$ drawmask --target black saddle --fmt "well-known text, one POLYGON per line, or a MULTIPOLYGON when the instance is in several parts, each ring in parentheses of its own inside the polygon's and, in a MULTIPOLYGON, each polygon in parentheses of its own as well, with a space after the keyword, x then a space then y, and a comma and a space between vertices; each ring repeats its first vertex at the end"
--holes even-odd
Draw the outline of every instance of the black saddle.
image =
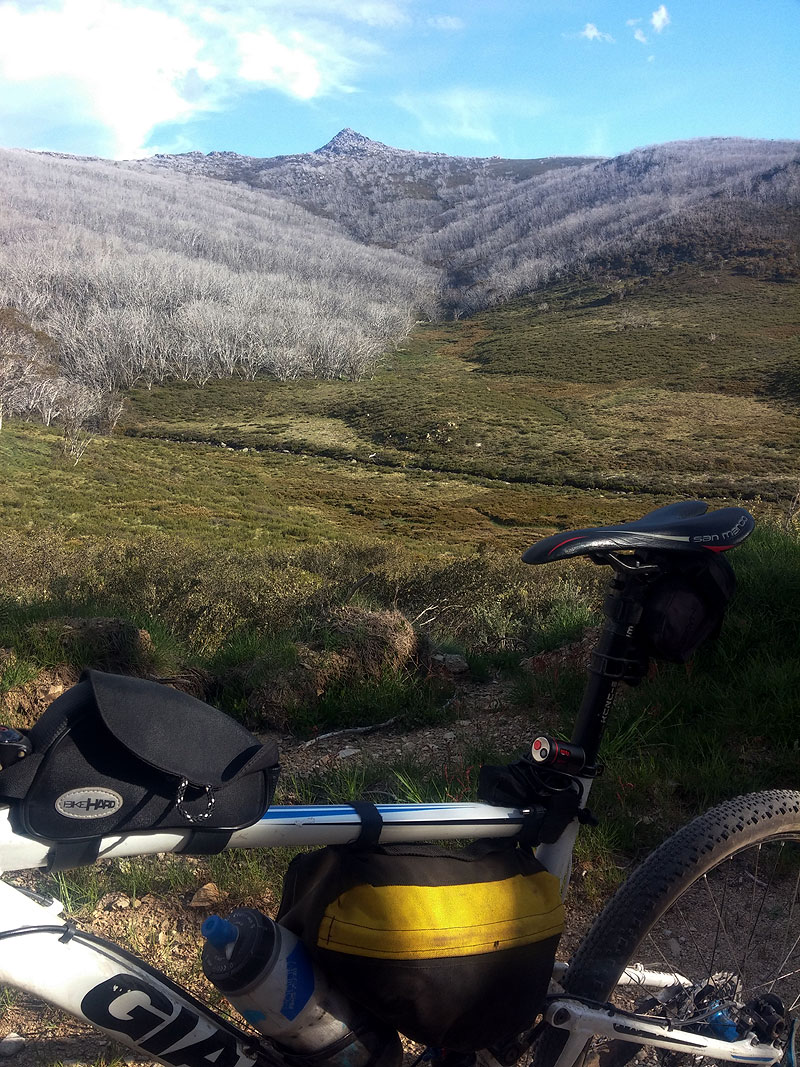
POLYGON ((704 551, 721 552, 736 547, 748 537, 755 525, 753 517, 744 508, 730 507, 708 512, 708 505, 703 501, 685 501, 661 507, 634 521, 620 524, 556 533, 536 543, 522 555, 523 561, 530 564, 541 564, 581 555, 602 555, 621 551, 648 550, 671 553, 695 553, 704 551))

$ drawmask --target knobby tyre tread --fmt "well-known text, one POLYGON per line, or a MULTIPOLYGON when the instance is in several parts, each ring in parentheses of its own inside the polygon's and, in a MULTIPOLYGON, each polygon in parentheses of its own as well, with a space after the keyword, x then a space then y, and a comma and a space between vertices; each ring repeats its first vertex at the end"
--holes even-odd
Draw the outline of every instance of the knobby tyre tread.
MULTIPOLYGON (((648 932, 669 907, 698 879, 723 860, 749 846, 800 834, 800 791, 774 790, 740 796, 706 812, 679 830, 648 856, 620 887, 594 922, 575 955, 564 983, 565 992, 600 1002, 608 1000, 624 968, 632 959, 648 932)), ((541 1036, 534 1050, 533 1067, 552 1067, 565 1042, 565 1032, 549 1027, 541 1036)))

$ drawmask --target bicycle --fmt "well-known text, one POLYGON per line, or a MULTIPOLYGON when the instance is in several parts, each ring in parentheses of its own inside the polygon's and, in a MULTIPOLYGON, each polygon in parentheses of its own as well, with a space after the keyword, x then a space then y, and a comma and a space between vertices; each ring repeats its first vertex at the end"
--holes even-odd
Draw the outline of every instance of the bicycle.
MULTIPOLYGON (((698 817, 667 840, 636 869, 601 912, 570 963, 557 963, 541 1020, 522 1040, 491 1052, 505 1064, 530 1051, 535 1067, 571 1067, 591 1045, 600 1063, 622 1066, 642 1049, 671 1062, 681 1056, 760 1064, 795 1063, 800 975, 800 791, 774 790, 733 799, 698 817)), ((222 1067, 284 1062, 267 1039, 231 1022, 131 952, 60 920, 61 905, 0 880, 0 984, 19 988, 94 1025, 107 1036, 166 1064, 215 1064, 222 1067)), ((554 534, 530 548, 522 558, 533 564, 580 556, 611 567, 615 573, 604 606, 606 622, 589 666, 589 677, 570 744, 540 737, 529 760, 573 783, 577 804, 556 840, 537 846, 536 855, 560 881, 563 897, 569 884, 573 848, 599 764, 600 744, 618 686, 642 679, 647 663, 638 631, 654 583, 683 565, 738 546, 754 529, 751 515, 738 507, 708 512, 704 502, 692 501, 663 507, 632 523, 554 534)), ((540 795, 528 807, 475 803, 377 805, 383 820, 381 843, 516 837, 548 808, 540 795)), ((271 806, 256 824, 232 833, 227 848, 345 844, 359 838, 362 817, 353 806, 343 805, 271 806)), ((0 808, 0 866, 3 874, 46 867, 51 846, 14 831, 7 806, 0 808)), ((182 850, 191 833, 180 831, 121 834, 102 839, 99 855, 108 860, 182 850)))

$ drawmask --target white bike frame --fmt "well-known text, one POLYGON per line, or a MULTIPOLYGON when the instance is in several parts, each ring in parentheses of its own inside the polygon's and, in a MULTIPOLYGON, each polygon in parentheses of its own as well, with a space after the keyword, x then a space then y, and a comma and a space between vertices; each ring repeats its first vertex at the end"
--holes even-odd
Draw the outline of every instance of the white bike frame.
MULTIPOLYGON (((263 1038, 232 1025, 153 968, 119 946, 76 929, 61 917, 61 903, 40 898, 0 880, 0 983, 30 993, 97 1027, 111 1038, 172 1067, 247 1067, 252 1064, 282 1064, 281 1058, 263 1038)), ((592 1034, 729 1061, 762 1064, 775 1063, 782 1055, 775 1046, 759 1044, 754 1037, 728 1042, 671 1027, 669 1023, 609 1008, 592 1007, 567 996, 559 996, 548 1004, 545 1020, 570 1034, 555 1067, 571 1067, 592 1034)), ((479 803, 377 805, 383 820, 380 842, 387 843, 516 836, 525 822, 521 811, 479 803)), ((272 806, 257 824, 233 833, 226 848, 285 847, 350 843, 359 837, 361 822, 353 807, 346 805, 272 806)), ((51 849, 47 843, 17 834, 10 825, 8 808, 0 805, 0 874, 46 867, 51 849)), ((150 832, 109 836, 102 840, 99 857, 111 859, 181 851, 189 844, 190 832, 150 832)), ((537 856, 558 879, 566 895, 578 822, 576 818, 554 844, 538 846, 537 856)), ((656 989, 692 983, 679 975, 629 967, 620 982, 656 989)), ((563 978, 568 965, 556 964, 554 982, 563 978)), ((585 805, 592 780, 583 779, 585 805)))

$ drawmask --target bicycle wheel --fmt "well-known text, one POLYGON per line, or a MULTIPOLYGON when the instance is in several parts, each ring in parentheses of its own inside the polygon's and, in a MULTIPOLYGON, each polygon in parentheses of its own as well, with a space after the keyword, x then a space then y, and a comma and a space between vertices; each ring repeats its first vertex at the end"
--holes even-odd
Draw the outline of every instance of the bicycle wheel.
MULTIPOLYGON (((563 987, 570 994, 672 1019, 676 1025, 730 1039, 747 1028, 756 1031, 762 1040, 786 1041, 789 1021, 800 1013, 800 791, 770 791, 740 797, 711 810, 675 833, 644 861, 623 884, 594 923, 573 960, 563 987), (619 981, 626 968, 637 965, 672 976, 659 993, 619 981), (765 1018, 754 1023, 754 1012, 765 1018)), ((639 1054, 650 1063, 695 1059, 623 1042, 593 1040, 587 1048, 587 1060, 605 1067, 621 1067, 639 1054)), ((536 1045, 534 1067, 546 1067, 555 1061, 565 1042, 565 1033, 549 1027, 536 1045)))

